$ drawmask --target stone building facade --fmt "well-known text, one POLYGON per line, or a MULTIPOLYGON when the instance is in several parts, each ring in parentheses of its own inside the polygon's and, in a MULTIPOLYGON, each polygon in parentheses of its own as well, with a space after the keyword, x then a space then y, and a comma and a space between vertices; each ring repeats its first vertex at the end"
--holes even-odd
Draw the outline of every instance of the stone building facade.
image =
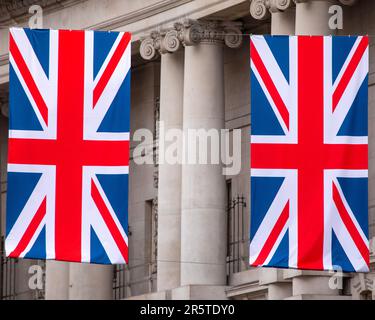
MULTIPOLYGON (((0 58, 1 236, 5 230, 8 81, 8 26, 27 26, 30 6, 37 3, 43 7, 43 27, 55 29, 86 29, 128 31, 132 32, 131 134, 141 127, 154 131, 154 141, 148 147, 150 155, 157 157, 159 144, 157 120, 162 120, 166 128, 241 129, 241 172, 233 176, 223 176, 220 165, 186 165, 150 164, 136 165, 132 157, 130 167, 129 224, 129 266, 101 266, 50 261, 46 263, 27 260, 11 261, 1 258, 1 297, 5 299, 114 299, 375 299, 374 285, 375 273, 342 275, 325 272, 248 268, 248 241, 250 196, 249 147, 250 117, 249 34, 330 35, 370 34, 369 117, 369 210, 370 240, 375 236, 375 124, 375 55, 373 41, 375 34, 375 2, 371 0, 146 0, 139 1, 125 0, 0 0, 0 58), (30 266, 40 263, 45 273, 43 289, 30 289, 30 266), (343 12, 343 29, 331 29, 328 22, 341 8, 343 12)), ((375 260, 372 248, 371 261, 373 271, 375 260)), ((137 146, 134 140, 131 144, 132 151, 137 146)))

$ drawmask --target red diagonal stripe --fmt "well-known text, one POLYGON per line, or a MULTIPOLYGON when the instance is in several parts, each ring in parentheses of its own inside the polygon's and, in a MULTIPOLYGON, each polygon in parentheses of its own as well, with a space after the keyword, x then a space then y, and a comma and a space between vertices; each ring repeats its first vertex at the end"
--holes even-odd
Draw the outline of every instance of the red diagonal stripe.
POLYGON ((106 68, 96 86, 93 93, 93 108, 94 108, 109 80, 117 66, 125 51, 127 47, 130 40, 130 33, 124 33, 124 34, 117 47, 106 68))
POLYGON ((265 261, 269 255, 278 238, 286 223, 289 217, 289 201, 288 201, 285 206, 280 216, 271 232, 268 237, 263 247, 256 260, 252 265, 257 266, 263 265, 265 261))
POLYGON ((368 46, 368 39, 367 37, 363 37, 360 42, 357 48, 340 81, 333 95, 332 107, 333 111, 335 110, 346 88, 356 69, 362 57, 368 46))
POLYGON ((22 55, 11 34, 10 35, 10 41, 9 48, 13 58, 16 63, 19 70, 37 106, 44 121, 47 126, 48 124, 48 108, 39 90, 38 89, 36 84, 22 56, 22 55))
POLYGON ((343 222, 354 242, 359 250, 361 255, 368 266, 369 266, 369 251, 368 247, 362 238, 360 234, 346 209, 339 192, 334 182, 332 185, 333 189, 333 199, 343 222))
POLYGON ((91 195, 109 230, 119 249, 123 257, 126 262, 128 261, 128 247, 115 222, 112 216, 102 198, 93 180, 91 183, 91 195))
POLYGON ((251 58, 259 73, 264 83, 282 118, 287 128, 289 129, 289 113, 286 106, 279 93, 265 66, 263 63, 261 58, 252 41, 251 42, 251 58))
POLYGON ((19 257, 21 254, 26 248, 30 242, 40 224, 44 217, 46 213, 46 199, 45 197, 40 206, 30 223, 14 251, 9 254, 9 257, 19 257))

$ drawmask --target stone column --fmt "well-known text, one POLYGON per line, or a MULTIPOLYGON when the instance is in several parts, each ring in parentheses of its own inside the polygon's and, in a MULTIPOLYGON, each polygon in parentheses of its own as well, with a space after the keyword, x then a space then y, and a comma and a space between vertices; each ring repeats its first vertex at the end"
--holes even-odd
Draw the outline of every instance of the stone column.
POLYGON ((334 30, 330 30, 328 23, 331 16, 329 13, 329 7, 338 3, 334 0, 294 0, 296 4, 296 27, 295 29, 296 35, 329 35, 334 33, 334 30))
POLYGON ((171 129, 182 129, 183 92, 184 76, 184 52, 178 36, 178 31, 173 28, 167 31, 143 40, 141 45, 140 52, 142 57, 147 60, 152 60, 156 55, 158 51, 161 55, 160 98, 159 154, 158 193, 158 235, 157 264, 157 290, 161 291, 178 287, 180 284, 180 263, 181 221, 181 164, 177 163, 171 164, 165 160, 165 150, 173 144, 181 150, 182 146, 181 141, 176 141, 174 136, 172 141, 164 141, 162 132, 166 133, 171 129))
MULTIPOLYGON (((221 164, 184 164, 182 168, 181 232, 181 285, 226 285, 226 280, 226 186, 221 164)), ((183 105, 183 127, 186 134, 188 129, 219 130, 224 128, 224 87, 223 46, 224 42, 231 47, 240 46, 242 38, 238 29, 226 29, 224 24, 212 21, 198 23, 193 23, 185 29, 185 71, 183 105)), ((187 143, 186 154, 192 152, 191 144, 187 143)))
MULTIPOLYGON (((334 30, 330 30, 328 23, 331 16, 329 12, 329 8, 333 5, 339 3, 335 0, 293 0, 296 4, 296 35, 329 35, 334 33, 334 30)), ((340 4, 352 6, 358 1, 356 0, 339 0, 340 4)))
POLYGON ((46 267, 45 290, 45 296, 46 300, 65 300, 69 299, 69 262, 53 261, 46 261, 46 267))
POLYGON ((250 7, 250 12, 252 17, 258 20, 265 20, 271 16, 271 35, 293 35, 295 30, 295 8, 292 0, 252 0, 250 7))
POLYGON ((108 300, 113 299, 113 265, 84 264, 80 263, 69 263, 69 300, 108 300))
MULTIPOLYGON (((225 284, 225 263, 226 253, 225 180, 221 170, 221 165, 182 165, 159 163, 159 179, 158 202, 159 206, 158 235, 158 291, 189 284, 225 284)), ((242 39, 237 24, 220 22, 201 22, 186 21, 185 23, 176 23, 169 31, 155 32, 142 41, 140 51, 142 57, 147 60, 153 59, 157 54, 161 53, 161 85, 160 120, 165 123, 161 130, 176 129, 224 129, 223 64, 223 44, 233 47, 240 46, 242 39), (182 43, 185 47, 185 56, 179 49, 182 43)), ((163 161, 163 152, 172 142, 159 141, 159 159, 163 161)))

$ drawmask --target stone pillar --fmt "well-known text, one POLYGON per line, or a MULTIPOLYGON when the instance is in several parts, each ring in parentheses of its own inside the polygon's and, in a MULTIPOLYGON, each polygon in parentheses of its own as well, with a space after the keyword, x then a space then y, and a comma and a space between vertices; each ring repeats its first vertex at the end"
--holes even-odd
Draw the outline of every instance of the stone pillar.
POLYGON ((271 35, 294 35, 295 31, 295 6, 292 7, 292 0, 287 0, 289 1, 284 1, 284 5, 282 10, 276 6, 270 8, 271 14, 271 35))
MULTIPOLYGON (((226 278, 226 186, 221 164, 184 164, 182 168, 181 232, 181 285, 226 285, 226 278)), ((211 21, 199 23, 194 23, 185 29, 185 69, 183 106, 183 127, 186 134, 188 129, 219 130, 224 128, 224 87, 223 46, 224 42, 231 47, 240 45, 242 38, 237 29, 226 30, 223 24, 211 21)), ((193 151, 188 142, 185 155, 193 151)))
POLYGON ((271 35, 293 35, 295 31, 295 8, 292 0, 252 0, 250 7, 250 12, 252 17, 258 20, 265 20, 271 16, 271 35))
MULTIPOLYGON (((224 285, 226 272, 226 226, 225 203, 226 192, 225 177, 222 173, 222 166, 218 164, 211 165, 185 164, 182 170, 182 209, 181 242, 181 285, 193 284, 224 285)), ((185 80, 184 103, 184 130, 193 129, 224 129, 224 98, 223 51, 222 46, 218 43, 204 43, 196 46, 187 47, 185 54, 185 80)))
POLYGON ((268 300, 282 300, 288 298, 293 295, 292 294, 292 287, 291 283, 287 282, 283 282, 279 283, 272 283, 268 285, 268 300))
POLYGON ((140 50, 141 55, 144 59, 149 60, 153 59, 156 55, 158 50, 161 55, 160 98, 159 154, 158 193, 158 235, 157 264, 157 287, 158 291, 166 290, 178 287, 180 284, 180 262, 181 220, 181 163, 176 163, 172 164, 165 161, 165 150, 172 144, 181 149, 182 145, 181 141, 176 141, 175 135, 172 140, 164 141, 161 132, 167 133, 170 129, 182 129, 183 92, 184 78, 184 52, 178 36, 178 32, 174 28, 166 32, 143 40, 140 50))
POLYGON ((45 290, 45 300, 65 300, 69 299, 69 262, 55 261, 49 260, 51 261, 46 261, 46 267, 45 290))
POLYGON ((80 263, 69 263, 69 300, 108 300, 113 299, 113 265, 108 265, 86 264, 80 263))
MULTIPOLYGON (((159 179, 158 202, 159 206, 158 235, 158 290, 171 289, 180 285, 198 284, 225 285, 226 236, 225 197, 225 180, 221 170, 221 165, 182 165, 184 166, 159 163, 159 179)), ((201 23, 190 21, 184 23, 176 23, 169 31, 155 32, 141 42, 140 53, 145 60, 152 60, 159 52, 161 56, 161 85, 160 120, 164 121, 164 131, 172 128, 181 129, 224 129, 223 64, 223 43, 232 48, 239 46, 242 41, 238 24, 207 21, 201 23), (182 43, 185 47, 185 57, 179 49, 182 43)), ((171 142, 159 141, 159 159, 163 160, 163 152, 171 142)))
POLYGON ((337 2, 333 0, 295 0, 296 6, 296 27, 295 29, 296 35, 329 35, 334 33, 334 30, 330 30, 328 23, 331 16, 329 13, 329 7, 337 2))

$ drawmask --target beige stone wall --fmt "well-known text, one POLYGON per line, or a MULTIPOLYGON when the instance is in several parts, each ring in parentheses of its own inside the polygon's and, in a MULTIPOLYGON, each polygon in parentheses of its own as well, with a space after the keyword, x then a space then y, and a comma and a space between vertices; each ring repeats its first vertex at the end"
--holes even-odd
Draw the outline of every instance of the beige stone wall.
MULTIPOLYGON (((238 196, 244 196, 247 206, 245 209, 245 240, 241 247, 241 256, 247 259, 249 246, 250 210, 250 133, 251 129, 250 118, 250 57, 249 53, 250 49, 249 36, 244 36, 242 46, 237 49, 224 48, 224 53, 225 113, 225 128, 232 130, 237 129, 241 130, 241 172, 237 175, 231 176, 227 176, 227 180, 230 180, 232 197, 238 196)), ((265 24, 255 31, 257 33, 270 33, 270 24, 265 24)), ((241 270, 245 270, 249 268, 246 260, 241 262, 241 270)), ((253 31, 243 31, 246 33, 255 32, 253 31)))
MULTIPOLYGON (((131 157, 129 179, 129 232, 129 262, 131 285, 130 291, 132 295, 138 295, 144 293, 149 292, 150 288, 149 273, 150 241, 150 216, 151 212, 148 201, 150 201, 157 196, 157 190, 154 186, 154 165, 148 164, 140 165, 136 165, 131 157)), ((145 128, 154 131, 154 114, 155 104, 160 92, 159 84, 160 74, 160 65, 157 61, 143 66, 133 68, 131 78, 131 137, 138 128, 145 128)), ((132 141, 131 150, 133 151, 136 143, 132 141)))
MULTIPOLYGON (((250 79, 249 74, 250 70, 249 49, 249 39, 245 36, 244 42, 240 48, 234 50, 225 47, 224 63, 225 93, 225 127, 230 130, 237 129, 241 130, 241 170, 239 174, 234 176, 227 176, 227 180, 231 181, 231 191, 232 197, 240 196, 244 196, 247 206, 245 209, 246 213, 245 218, 245 225, 246 237, 248 239, 250 203, 250 135, 250 79)), ((248 245, 246 241, 241 247, 241 256, 248 256, 248 245)), ((248 269, 244 260, 241 264, 241 270, 248 269)))

